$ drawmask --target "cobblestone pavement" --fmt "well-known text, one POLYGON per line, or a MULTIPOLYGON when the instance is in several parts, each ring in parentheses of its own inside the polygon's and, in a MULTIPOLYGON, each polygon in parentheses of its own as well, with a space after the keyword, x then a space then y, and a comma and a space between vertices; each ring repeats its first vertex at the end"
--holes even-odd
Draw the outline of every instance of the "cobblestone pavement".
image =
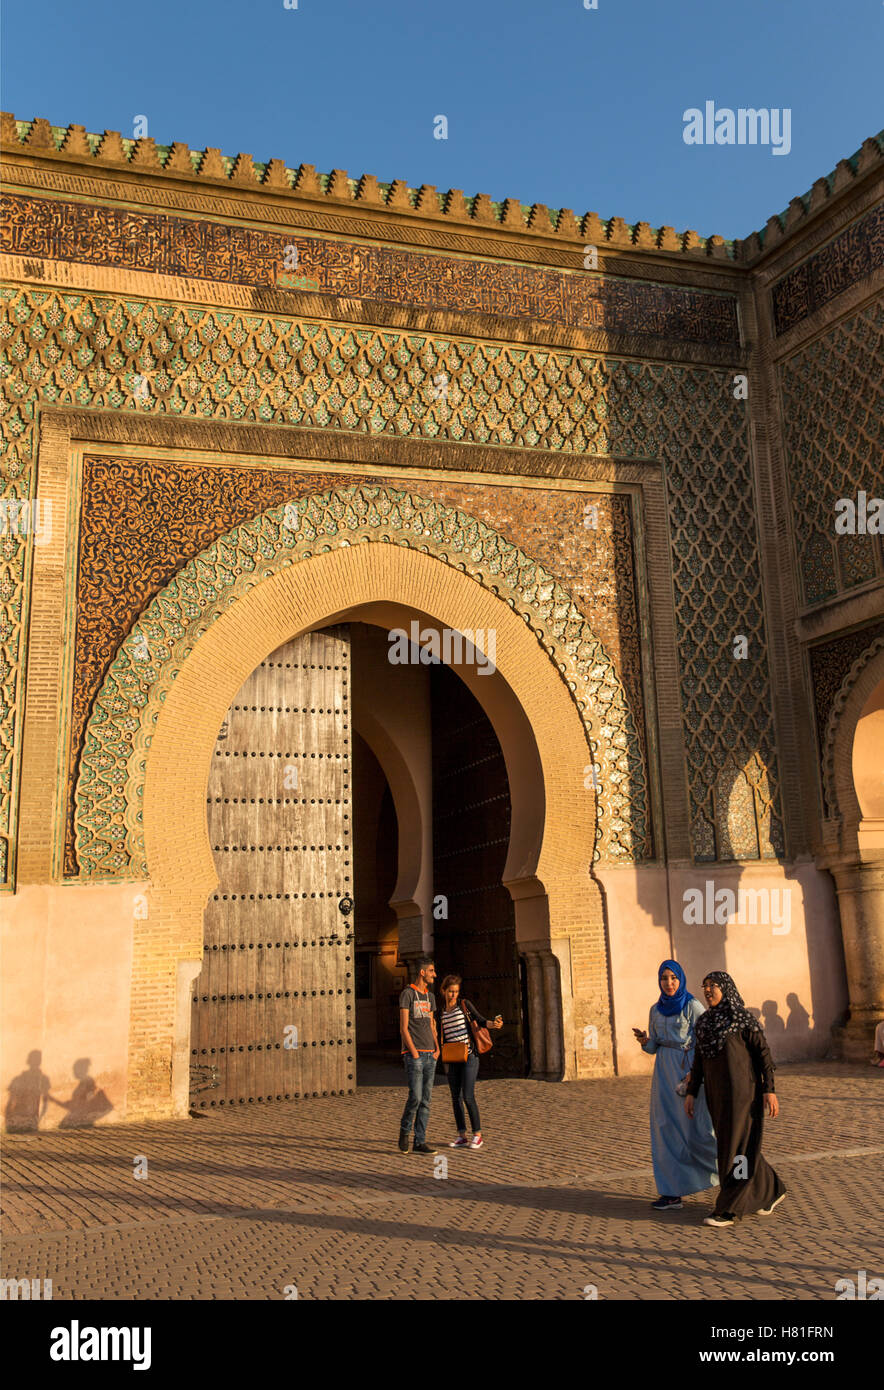
MULTIPOLYGON (((788 1198, 771 1218, 751 1217, 729 1232, 699 1225, 713 1194, 689 1197, 682 1211, 654 1214, 648 1131, 649 1077, 553 1085, 525 1080, 481 1080, 478 1089, 487 1146, 480 1152, 439 1150, 448 1163, 448 1178, 434 1177, 434 1158, 399 1153, 396 1142, 404 1092, 398 1068, 373 1064, 355 1096, 209 1113, 206 1118, 5 1137, 2 1269, 3 1277, 52 1278, 55 1299, 283 1299, 295 1288, 300 1299, 584 1299, 594 1285, 599 1299, 834 1299, 836 1279, 884 1275, 884 1224, 880 1204, 884 1125, 884 1073, 867 1067, 813 1062, 781 1066, 777 1074, 782 1114, 766 1128, 765 1151, 787 1182, 788 1198), (133 1177, 137 1155, 147 1159, 147 1178, 133 1177)), ((429 1139, 444 1144, 454 1137, 447 1085, 442 1077, 434 1094, 429 1139)))

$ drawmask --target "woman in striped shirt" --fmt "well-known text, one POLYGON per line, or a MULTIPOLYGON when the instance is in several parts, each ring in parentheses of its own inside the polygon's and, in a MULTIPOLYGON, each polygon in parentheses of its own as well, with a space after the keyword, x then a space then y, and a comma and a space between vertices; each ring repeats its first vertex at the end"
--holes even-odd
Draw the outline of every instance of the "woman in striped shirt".
POLYGON ((459 998, 462 981, 459 975, 446 975, 441 984, 441 993, 446 1005, 441 1012, 439 1033, 443 1048, 443 1059, 446 1044, 453 1045, 451 1050, 459 1049, 465 1051, 465 1061, 446 1061, 455 1120, 459 1137, 448 1146, 480 1149, 483 1145, 479 1113, 474 1094, 479 1065, 479 1055, 470 1021, 479 1026, 498 1029, 504 1025, 500 1015, 490 1021, 481 1016, 468 1000, 459 998), (473 1132, 472 1140, 467 1140, 464 1102, 468 1111, 473 1132))

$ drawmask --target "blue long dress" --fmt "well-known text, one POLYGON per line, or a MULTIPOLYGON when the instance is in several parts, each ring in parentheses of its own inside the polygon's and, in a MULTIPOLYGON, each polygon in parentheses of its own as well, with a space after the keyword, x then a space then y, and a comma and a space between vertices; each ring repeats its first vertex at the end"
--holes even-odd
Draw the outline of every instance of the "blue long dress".
POLYGON ((655 1056, 650 1112, 651 1147, 655 1179, 659 1195, 680 1196, 704 1190, 718 1184, 716 1138, 703 1091, 696 1098, 693 1120, 684 1112, 684 1098, 676 1093, 675 1087, 691 1067, 693 1060, 695 1023, 705 1010, 697 999, 690 999, 680 1014, 665 1016, 655 1004, 650 1011, 647 1040, 642 1049, 655 1056))

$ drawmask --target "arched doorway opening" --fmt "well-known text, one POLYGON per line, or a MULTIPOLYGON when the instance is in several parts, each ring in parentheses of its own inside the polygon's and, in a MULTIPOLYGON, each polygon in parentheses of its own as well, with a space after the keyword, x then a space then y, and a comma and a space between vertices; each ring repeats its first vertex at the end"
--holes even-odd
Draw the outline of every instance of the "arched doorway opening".
MULTIPOLYGON (((485 1065, 488 1073, 522 1075, 526 1068, 515 903, 503 880, 511 845, 511 795, 504 752, 491 720, 458 672, 472 666, 477 679, 502 679, 486 660, 461 652, 449 666, 419 644, 407 643, 404 663, 395 638, 373 615, 375 622, 343 621, 292 638, 263 659, 238 690, 224 717, 213 751, 206 798, 209 835, 218 882, 205 910, 202 968, 193 985, 191 1027, 192 1104, 200 1110, 341 1094, 355 1089, 360 1061, 399 1058, 398 1001, 411 956, 426 949, 436 957, 438 974, 457 973, 482 1012, 502 1014, 506 1025, 485 1065)), ((533 803, 539 837, 543 803, 542 774, 537 766, 533 803)), ((497 704, 514 697, 502 689, 497 704)))
POLYGON ((425 948, 435 957, 439 982, 446 973, 458 973, 480 1008, 501 1013, 507 1023, 484 1067, 487 1073, 522 1075, 525 1070, 525 1035, 513 897, 503 885, 512 825, 509 781, 503 751, 491 720, 454 667, 432 659, 427 667, 417 659, 407 667, 390 663, 391 633, 380 624, 354 621, 348 624, 352 654, 353 756, 357 1068, 370 1060, 400 1058, 398 998, 407 977, 408 957, 425 948), (393 769, 394 752, 406 772, 413 810, 402 804, 400 816, 383 764, 393 769), (405 952, 400 950, 399 917, 405 922, 405 952), (420 922, 420 946, 408 930, 420 922))

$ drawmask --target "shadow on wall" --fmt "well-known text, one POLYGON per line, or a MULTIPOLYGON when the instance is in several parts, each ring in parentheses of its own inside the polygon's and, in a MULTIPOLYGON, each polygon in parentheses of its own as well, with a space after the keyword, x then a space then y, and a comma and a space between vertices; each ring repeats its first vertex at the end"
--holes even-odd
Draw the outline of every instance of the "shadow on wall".
MULTIPOLYGON (((708 971, 724 970, 730 973, 740 994, 765 1031, 775 1062, 824 1058, 831 1049, 831 1027, 838 1022, 847 999, 846 977, 833 883, 830 876, 804 864, 775 860, 744 863, 726 861, 699 863, 678 876, 670 903, 675 956, 686 970, 689 990, 703 1002, 702 981, 708 971)), ((733 853, 736 848, 730 841, 724 848, 733 853)))
POLYGON ((89 1058, 78 1058, 73 1065, 73 1075, 77 1082, 69 1100, 60 1100, 51 1094, 49 1077, 42 1072, 42 1053, 36 1049, 28 1054, 27 1068, 9 1083, 9 1095, 4 1114, 6 1131, 10 1133, 36 1132, 51 1103, 67 1111, 59 1122, 58 1129, 90 1127, 112 1110, 113 1106, 106 1094, 89 1074, 91 1063, 89 1058))
POLYGON ((784 1020, 776 1000, 765 1000, 759 1008, 747 1004, 748 1010, 761 1024, 771 1049, 774 1060, 790 1060, 794 1057, 806 1057, 806 1046, 814 1031, 809 1014, 796 993, 790 992, 786 997, 788 1013, 784 1020))

